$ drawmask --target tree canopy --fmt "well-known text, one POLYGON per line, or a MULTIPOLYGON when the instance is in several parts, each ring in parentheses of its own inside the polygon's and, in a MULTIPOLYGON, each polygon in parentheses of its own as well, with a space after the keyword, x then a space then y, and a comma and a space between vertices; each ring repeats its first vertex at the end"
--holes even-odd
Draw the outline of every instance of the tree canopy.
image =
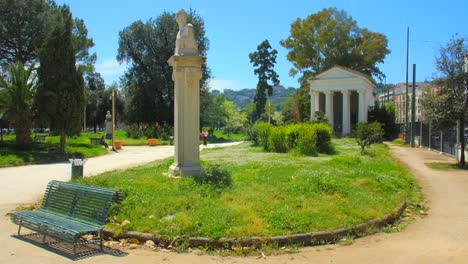
POLYGON ((288 50, 287 59, 292 62, 294 68, 290 69, 290 73, 293 77, 298 73, 302 73, 301 78, 303 82, 307 78, 317 74, 334 66, 338 65, 353 69, 368 75, 382 78, 384 75, 377 66, 378 63, 382 63, 385 57, 390 51, 387 47, 388 40, 386 36, 380 33, 373 32, 365 28, 360 28, 355 20, 344 11, 333 8, 326 8, 319 12, 311 15, 304 19, 297 18, 292 24, 289 37, 279 43, 288 50))
MULTIPOLYGON (((54 23, 58 22, 54 18, 57 13, 61 12, 59 7, 51 0, 0 0, 0 41, 0 65, 5 67, 19 61, 25 65, 28 65, 38 61, 39 51, 44 44, 46 38, 54 28, 54 23)), ((83 68, 82 70, 87 73, 92 73, 94 69, 94 65, 96 58, 96 54, 90 54, 89 49, 94 46, 93 40, 87 37, 87 29, 82 19, 76 18, 73 21, 73 34, 72 41, 74 48, 78 65, 83 68)))
MULTIPOLYGON (((119 62, 126 62, 130 65, 122 79, 126 98, 128 121, 132 123, 151 123, 155 122, 173 124, 174 120, 174 84, 172 78, 172 69, 167 62, 174 53, 175 42, 178 29, 174 13, 165 12, 155 19, 150 19, 145 22, 137 21, 122 30, 119 34, 119 46, 117 58, 119 62)), ((205 57, 210 43, 205 35, 204 21, 195 11, 190 10, 187 22, 193 24, 200 55, 205 57)), ((211 97, 207 96, 208 90, 208 80, 210 73, 205 62, 202 66, 201 93, 201 113, 211 101, 211 97)))

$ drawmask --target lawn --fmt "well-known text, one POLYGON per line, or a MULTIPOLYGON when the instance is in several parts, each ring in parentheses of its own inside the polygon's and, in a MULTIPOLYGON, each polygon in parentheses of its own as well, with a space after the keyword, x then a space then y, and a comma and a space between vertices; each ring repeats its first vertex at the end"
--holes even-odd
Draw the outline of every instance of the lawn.
POLYGON ((172 160, 165 160, 129 170, 109 172, 95 177, 77 180, 81 183, 116 189, 128 194, 123 203, 117 207, 107 227, 118 233, 129 231, 149 232, 154 234, 172 238, 177 236, 218 238, 223 237, 244 237, 257 236, 264 237, 330 230, 351 226, 381 217, 391 212, 404 201, 417 203, 421 198, 420 188, 407 170, 398 165, 385 145, 375 145, 362 156, 354 139, 338 139, 333 141, 337 152, 335 155, 321 155, 317 157, 300 156, 296 154, 265 153, 261 148, 245 143, 234 147, 203 150, 201 157, 204 167, 219 165, 229 172, 231 183, 228 187, 198 181, 192 178, 173 178, 166 175, 172 160), (119 225, 126 220, 131 222, 127 225, 119 225))

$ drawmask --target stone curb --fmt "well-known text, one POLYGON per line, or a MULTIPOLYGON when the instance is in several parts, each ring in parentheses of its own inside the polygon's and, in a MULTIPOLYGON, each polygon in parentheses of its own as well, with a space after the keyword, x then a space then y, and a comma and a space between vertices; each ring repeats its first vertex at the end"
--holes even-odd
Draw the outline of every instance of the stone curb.
MULTIPOLYGON (((244 238, 227 238, 213 239, 201 237, 188 237, 188 244, 190 247, 221 248, 246 247, 253 247, 258 248, 265 244, 280 246, 293 245, 291 244, 306 246, 335 243, 345 236, 363 237, 366 234, 372 233, 385 226, 394 223, 402 214, 406 207, 406 202, 403 202, 400 206, 396 208, 395 213, 386 215, 381 219, 374 219, 364 223, 360 224, 348 229, 343 228, 331 231, 322 231, 313 233, 297 234, 286 236, 275 236, 267 238, 256 237, 244 238)), ((104 228, 104 235, 116 239, 121 239, 132 238, 143 242, 151 239, 156 244, 166 247, 173 244, 179 238, 170 239, 148 233, 143 233, 132 231, 114 237, 113 231, 104 228)))

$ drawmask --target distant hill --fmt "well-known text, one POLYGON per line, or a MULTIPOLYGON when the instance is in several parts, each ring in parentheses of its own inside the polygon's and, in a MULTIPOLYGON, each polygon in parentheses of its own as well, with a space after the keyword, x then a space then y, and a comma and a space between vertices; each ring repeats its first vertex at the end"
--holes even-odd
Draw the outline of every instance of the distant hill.
MULTIPOLYGON (((255 94, 256 89, 244 89, 237 91, 229 89, 225 89, 224 94, 227 100, 233 101, 238 109, 244 108, 248 104, 252 102, 255 94)), ((273 88, 273 94, 271 99, 274 106, 276 106, 278 110, 282 102, 287 98, 293 95, 297 89, 292 87, 285 88, 285 87, 280 85, 273 88)), ((212 92, 215 96, 221 93, 217 90, 213 90, 212 92)))

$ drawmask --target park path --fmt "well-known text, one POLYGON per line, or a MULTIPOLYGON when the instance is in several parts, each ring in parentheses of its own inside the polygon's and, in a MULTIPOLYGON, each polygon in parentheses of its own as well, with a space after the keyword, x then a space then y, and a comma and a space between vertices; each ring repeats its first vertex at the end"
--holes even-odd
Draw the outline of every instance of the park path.
MULTIPOLYGON (((468 263, 468 171, 439 171, 430 169, 424 164, 430 162, 445 162, 454 160, 431 151, 395 146, 391 146, 392 154, 408 167, 421 184, 428 201, 427 204, 430 208, 427 216, 415 219, 404 231, 397 233, 380 233, 359 239, 349 246, 330 245, 304 248, 297 253, 263 258, 249 257, 224 257, 204 255, 200 256, 193 254, 181 254, 169 252, 153 252, 146 250, 132 250, 128 256, 118 257, 107 255, 101 255, 81 260, 79 263, 252 263, 380 263, 468 263)), ((2 247, 0 251, 0 263, 72 263, 71 260, 33 245, 10 237, 15 232, 16 228, 4 214, 8 211, 0 206, 2 217, 0 221, 0 243, 2 247)))

